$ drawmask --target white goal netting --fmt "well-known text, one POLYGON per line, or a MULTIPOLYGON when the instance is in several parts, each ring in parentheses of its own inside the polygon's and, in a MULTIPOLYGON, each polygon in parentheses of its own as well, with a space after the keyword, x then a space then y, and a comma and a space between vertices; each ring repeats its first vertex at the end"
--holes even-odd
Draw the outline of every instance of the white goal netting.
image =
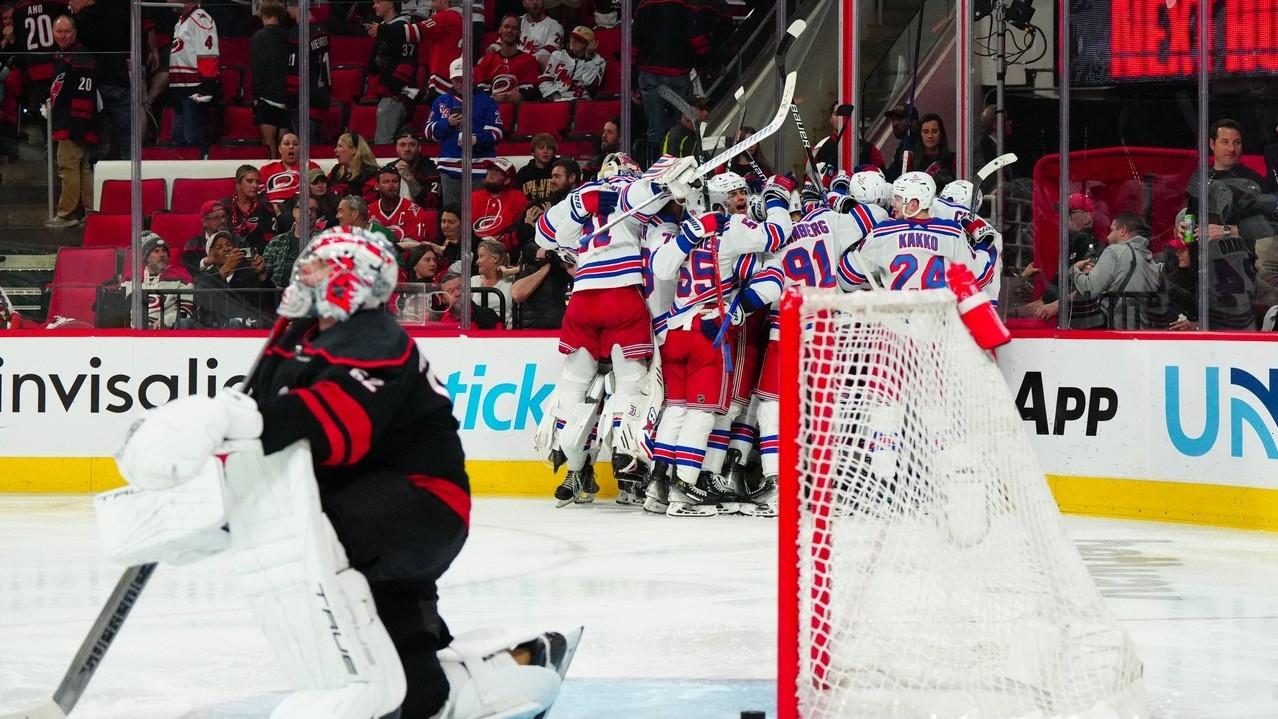
POLYGON ((1146 715, 1141 665, 1130 638, 1106 608, 1071 540, 1023 430, 1007 385, 990 356, 975 345, 959 317, 950 291, 833 293, 811 289, 803 294, 798 330, 798 459, 782 489, 798 505, 797 566, 783 592, 794 592, 798 627, 797 708, 801 717, 1019 717, 1133 717, 1146 715))

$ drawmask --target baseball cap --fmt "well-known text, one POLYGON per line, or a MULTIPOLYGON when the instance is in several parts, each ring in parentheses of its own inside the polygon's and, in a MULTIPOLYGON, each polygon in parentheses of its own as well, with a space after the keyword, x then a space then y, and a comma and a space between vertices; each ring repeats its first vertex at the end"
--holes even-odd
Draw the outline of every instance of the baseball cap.
POLYGON ((221 202, 214 200, 209 200, 202 204, 200 213, 202 218, 208 215, 218 209, 224 209, 224 208, 221 202))
MULTIPOLYGON (((907 105, 903 103, 898 103, 885 113, 885 117, 907 117, 907 105)), ((908 115, 916 117, 918 116, 917 108, 911 107, 909 109, 908 115)))
POLYGON ((502 157, 493 158, 488 161, 488 169, 500 171, 513 181, 516 177, 517 173, 513 164, 509 159, 502 157))
POLYGON ((210 236, 206 242, 205 248, 206 256, 211 250, 212 244, 220 237, 226 237, 230 241, 233 239, 229 231, 221 230, 214 233, 210 236))
POLYGON ((1080 192, 1075 192, 1070 195, 1069 200, 1069 207, 1070 211, 1080 210, 1087 212, 1094 212, 1095 208, 1095 203, 1091 197, 1080 192))
POLYGON ((460 56, 449 65, 449 79, 463 77, 463 62, 460 56))
POLYGON ((570 32, 570 38, 578 39, 584 42, 588 45, 593 45, 596 41, 595 34, 591 28, 584 26, 577 26, 570 32))
POLYGON ((308 172, 308 183, 312 183, 321 178, 327 181, 327 176, 320 168, 311 168, 308 172))
POLYGON ((412 129, 406 127, 396 134, 394 139, 397 141, 406 137, 411 138, 419 142, 421 141, 421 137, 412 129))

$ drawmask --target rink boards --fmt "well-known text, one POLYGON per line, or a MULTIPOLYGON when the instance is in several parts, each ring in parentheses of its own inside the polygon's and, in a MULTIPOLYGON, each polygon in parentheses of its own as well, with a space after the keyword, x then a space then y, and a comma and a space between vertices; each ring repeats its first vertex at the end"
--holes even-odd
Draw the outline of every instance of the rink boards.
MULTIPOLYGON (((999 352, 999 363, 1062 509, 1079 513, 1278 530, 1278 347, 1267 336, 1081 333, 1038 333, 1020 337, 999 352)), ((236 381, 261 347, 261 334, 58 333, 8 333, 0 347, 0 492, 98 492, 122 484, 110 456, 139 412, 179 395, 213 392, 236 381)), ((535 429, 552 402, 561 360, 553 335, 518 336, 477 333, 472 336, 420 336, 415 340, 454 402, 476 494, 548 496, 557 482, 532 448, 535 429)))

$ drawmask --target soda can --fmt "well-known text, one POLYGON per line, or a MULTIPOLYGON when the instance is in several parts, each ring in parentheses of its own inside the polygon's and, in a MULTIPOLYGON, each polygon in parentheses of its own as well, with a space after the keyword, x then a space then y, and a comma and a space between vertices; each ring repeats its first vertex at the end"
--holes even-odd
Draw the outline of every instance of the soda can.
POLYGON ((1186 213, 1183 218, 1183 227, 1181 233, 1181 240, 1185 245, 1189 245, 1195 243, 1195 223, 1196 219, 1194 214, 1186 213))

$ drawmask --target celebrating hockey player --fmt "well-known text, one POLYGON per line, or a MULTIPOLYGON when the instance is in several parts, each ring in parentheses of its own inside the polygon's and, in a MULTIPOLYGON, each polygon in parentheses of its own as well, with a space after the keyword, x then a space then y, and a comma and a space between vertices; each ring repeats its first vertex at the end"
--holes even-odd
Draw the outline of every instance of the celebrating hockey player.
POLYGON ((944 186, 933 203, 930 213, 933 217, 953 220, 962 226, 982 271, 974 272, 977 283, 997 306, 1000 294, 1003 243, 1001 234, 987 221, 977 214, 983 198, 979 188, 967 180, 954 180, 944 186))
POLYGON ((295 690, 271 716, 360 718, 388 716, 466 718, 539 716, 553 701, 578 637, 551 633, 514 642, 452 635, 438 611, 437 581, 460 551, 468 535, 471 502, 464 458, 450 401, 415 344, 384 309, 396 283, 395 249, 383 237, 344 226, 320 234, 301 252, 278 312, 293 321, 279 341, 266 349, 259 368, 248 381, 254 397, 228 390, 214 398, 188 396, 159 407, 137 423, 116 459, 132 486, 106 497, 110 509, 99 517, 117 552, 155 514, 164 518, 146 537, 165 540, 144 561, 193 559, 224 547, 227 533, 251 603, 279 663, 295 690), (174 537, 175 529, 195 517, 206 531, 174 537), (219 510, 225 482, 225 514, 219 510))

